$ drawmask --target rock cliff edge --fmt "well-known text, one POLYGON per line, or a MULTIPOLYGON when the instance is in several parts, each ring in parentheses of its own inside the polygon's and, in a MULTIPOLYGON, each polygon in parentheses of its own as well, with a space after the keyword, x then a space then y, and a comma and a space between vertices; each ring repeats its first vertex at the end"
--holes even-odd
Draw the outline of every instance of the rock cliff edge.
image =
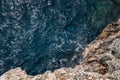
POLYGON ((12 69, 5 73, 0 77, 0 80, 120 80, 120 19, 116 22, 114 22, 108 25, 98 37, 87 46, 82 54, 83 56, 83 60, 81 64, 80 65, 76 65, 76 67, 72 68, 61 68, 54 71, 55 72, 48 71, 43 74, 41 74, 34 76, 27 75, 25 71, 20 68, 18 68, 12 69))

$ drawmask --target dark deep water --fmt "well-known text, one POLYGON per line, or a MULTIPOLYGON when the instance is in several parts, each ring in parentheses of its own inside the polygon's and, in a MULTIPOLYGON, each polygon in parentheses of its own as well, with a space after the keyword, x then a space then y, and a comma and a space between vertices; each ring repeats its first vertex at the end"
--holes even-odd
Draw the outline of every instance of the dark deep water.
POLYGON ((53 70, 57 68, 64 67, 73 67, 81 62, 81 53, 87 44, 91 42, 102 30, 106 25, 107 24, 113 21, 118 18, 120 10, 119 11, 119 6, 114 4, 109 0, 0 0, 0 75, 12 68, 19 67, 21 67, 26 70, 28 74, 34 75, 45 72, 47 70, 53 70))

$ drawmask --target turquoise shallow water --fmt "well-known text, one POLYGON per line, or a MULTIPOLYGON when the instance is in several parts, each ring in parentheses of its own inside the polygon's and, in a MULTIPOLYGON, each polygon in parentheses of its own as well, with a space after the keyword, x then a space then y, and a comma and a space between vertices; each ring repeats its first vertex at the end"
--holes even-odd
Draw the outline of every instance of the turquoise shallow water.
POLYGON ((62 67, 73 67, 81 62, 81 53, 84 49, 86 45, 92 41, 102 30, 106 25, 119 17, 119 13, 120 11, 118 6, 114 5, 111 1, 107 0, 0 0, 0 75, 12 68, 18 67, 22 67, 22 69, 26 70, 28 74, 34 75, 45 72, 47 70, 52 70, 62 67))

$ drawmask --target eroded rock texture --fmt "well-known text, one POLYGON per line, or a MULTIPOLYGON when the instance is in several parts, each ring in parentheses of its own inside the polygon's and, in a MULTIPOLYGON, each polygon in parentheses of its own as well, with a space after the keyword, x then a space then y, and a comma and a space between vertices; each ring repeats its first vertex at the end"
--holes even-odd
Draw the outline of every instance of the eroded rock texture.
POLYGON ((53 72, 48 71, 43 74, 40 74, 35 76, 31 76, 27 75, 25 71, 21 70, 21 68, 12 69, 4 74, 0 77, 0 80, 120 80, 120 20, 116 21, 118 22, 113 22, 113 23, 108 25, 98 37, 86 47, 83 53, 83 62, 79 65, 73 68, 64 68, 58 69, 53 72))

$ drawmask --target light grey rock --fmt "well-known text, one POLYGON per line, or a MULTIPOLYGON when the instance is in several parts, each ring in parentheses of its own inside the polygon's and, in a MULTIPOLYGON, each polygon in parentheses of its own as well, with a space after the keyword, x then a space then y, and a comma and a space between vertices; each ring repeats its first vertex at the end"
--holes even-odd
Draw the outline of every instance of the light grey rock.
POLYGON ((120 39, 116 39, 109 45, 109 49, 113 52, 112 53, 116 58, 120 58, 120 39))

